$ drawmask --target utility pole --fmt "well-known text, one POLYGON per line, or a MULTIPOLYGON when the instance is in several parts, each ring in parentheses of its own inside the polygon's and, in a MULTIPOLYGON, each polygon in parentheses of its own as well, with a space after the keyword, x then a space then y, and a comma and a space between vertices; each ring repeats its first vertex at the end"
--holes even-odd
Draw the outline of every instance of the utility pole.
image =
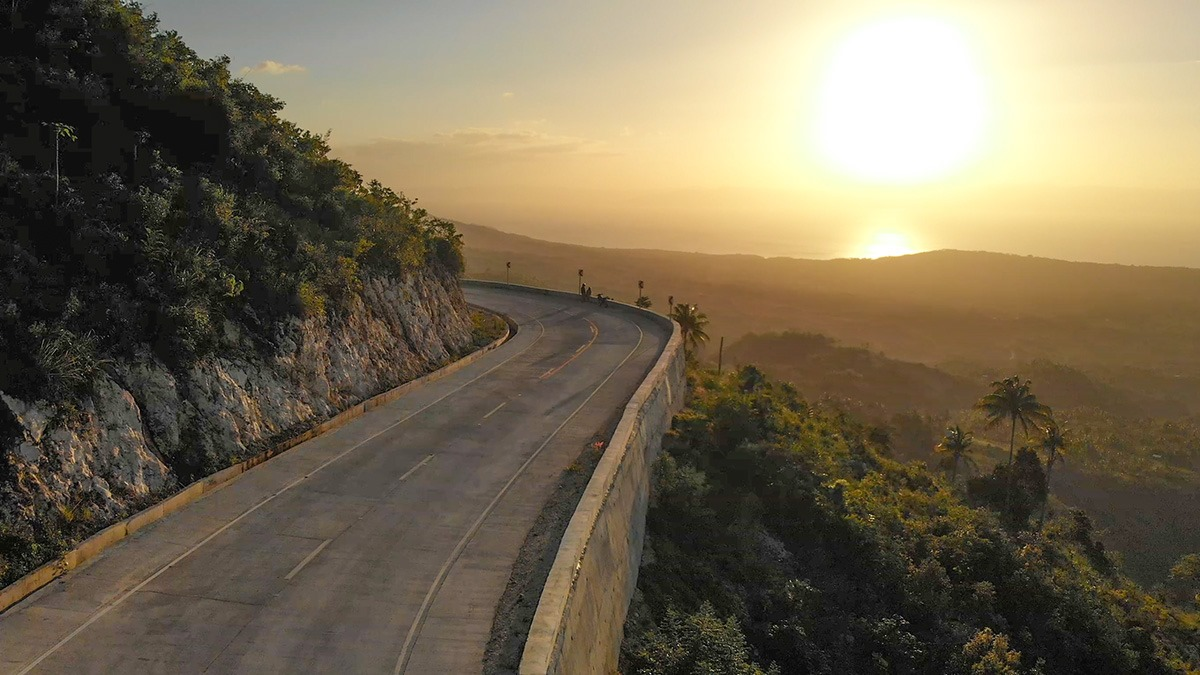
POLYGON ((717 372, 719 376, 722 372, 723 364, 723 353, 724 337, 722 336, 719 343, 718 368, 717 372))
POLYGON ((510 273, 512 264, 511 261, 506 262, 506 284, 510 282, 510 273))

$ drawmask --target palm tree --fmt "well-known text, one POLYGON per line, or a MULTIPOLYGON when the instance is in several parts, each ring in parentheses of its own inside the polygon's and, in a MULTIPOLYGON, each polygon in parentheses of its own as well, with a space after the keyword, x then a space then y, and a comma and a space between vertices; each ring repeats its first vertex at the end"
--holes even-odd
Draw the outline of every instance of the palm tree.
POLYGON ((1031 390, 1031 383, 1027 380, 1023 381, 1016 375, 992 383, 993 391, 985 396, 976 404, 976 408, 985 414, 988 428, 994 427, 1006 420, 1010 421, 1010 450, 1008 464, 1008 486, 1006 496, 1006 502, 1011 498, 1012 478, 1012 466, 1014 454, 1016 424, 1020 423, 1026 435, 1030 426, 1040 428, 1050 421, 1050 408, 1039 402, 1031 390))
POLYGON ((696 305, 684 303, 680 303, 675 305, 671 318, 677 322, 680 326, 685 347, 685 352, 694 355, 701 345, 709 339, 705 329, 709 321, 706 315, 698 310, 696 305))
POLYGON ((74 127, 63 123, 56 122, 52 123, 43 123, 44 126, 52 127, 55 140, 55 188, 56 204, 58 203, 60 176, 60 154, 59 150, 60 146, 60 139, 65 138, 72 141, 78 140, 74 127))
POLYGON ((960 462, 973 463, 968 453, 970 448, 973 444, 973 436, 971 432, 962 430, 960 426, 956 425, 947 428, 942 440, 936 447, 937 452, 946 454, 952 468, 951 483, 955 482, 958 467, 960 462))
POLYGON ((1044 522, 1046 517, 1049 498, 1049 488, 1051 472, 1055 464, 1063 460, 1063 454, 1066 444, 1064 432, 1052 419, 1042 430, 1038 443, 1041 449, 1045 450, 1047 454, 1046 476, 1047 496, 1046 500, 1043 504, 1041 516, 1039 520, 1039 528, 1044 522))
POLYGON ((1021 381, 1019 377, 1013 376, 992 383, 993 391, 985 396, 976 404, 976 408, 985 414, 988 428, 994 427, 1006 420, 1010 421, 1010 450, 1008 466, 1011 467, 1014 455, 1016 426, 1019 422, 1026 434, 1030 426, 1040 428, 1050 421, 1050 408, 1038 401, 1036 395, 1032 393, 1030 380, 1021 381))

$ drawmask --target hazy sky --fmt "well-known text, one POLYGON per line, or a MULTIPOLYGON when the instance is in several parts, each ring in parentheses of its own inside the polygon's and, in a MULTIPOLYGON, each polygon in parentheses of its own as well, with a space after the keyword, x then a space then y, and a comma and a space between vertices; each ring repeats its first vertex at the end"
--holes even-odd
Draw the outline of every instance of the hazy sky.
MULTIPOLYGON (((985 249, 1072 259, 1200 266, 1200 3, 1196 0, 979 0, 971 3, 789 2, 609 1, 603 3, 355 0, 153 0, 142 3, 204 56, 229 55, 246 78, 288 103, 284 115, 315 132, 332 128, 335 151, 361 171, 411 195, 438 215, 552 239, 594 244, 822 257, 864 255, 881 236, 896 247, 985 249), (858 30, 908 16, 949 25, 969 49, 969 67, 987 95, 985 128, 964 166, 928 183, 888 184, 846 173, 821 152, 817 120, 838 57, 858 30)), ((889 129, 889 116, 936 95, 941 110, 953 105, 955 93, 933 75, 889 88, 888 66, 913 63, 908 42, 870 46, 857 72, 883 73, 871 82, 833 82, 874 92, 864 119, 835 108, 849 135, 889 129)), ((897 150, 900 165, 922 158, 921 151, 897 150)), ((933 69, 956 59, 933 52, 928 61, 933 69)))

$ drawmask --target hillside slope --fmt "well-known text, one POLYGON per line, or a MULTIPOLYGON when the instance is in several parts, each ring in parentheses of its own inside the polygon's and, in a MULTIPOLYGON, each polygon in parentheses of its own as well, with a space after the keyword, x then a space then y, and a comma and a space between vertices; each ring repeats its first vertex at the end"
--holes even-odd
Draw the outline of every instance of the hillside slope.
POLYGON ((196 478, 226 466, 379 391, 426 373, 470 347, 472 325, 458 282, 462 270, 461 243, 451 224, 431 218, 408 199, 377 183, 366 184, 348 165, 330 158, 326 141, 277 116, 284 104, 230 75, 228 58, 203 59, 134 4, 113 0, 56 0, 13 4, 0 17, 0 254, 0 525, 0 584, 56 555, 73 541, 196 478))
MULTIPOLYGON (((790 383, 811 400, 826 401, 888 430, 890 448, 899 458, 922 461, 933 469, 944 459, 933 451, 948 424, 958 424, 999 449, 1008 440, 1003 428, 988 429, 973 405, 987 390, 988 383, 1015 373, 1031 380, 1040 401, 1050 406, 1067 432, 1066 460, 1057 470, 1051 491, 1060 502, 1088 510, 1106 546, 1123 554, 1126 572, 1147 585, 1162 583, 1176 560, 1200 547, 1200 532, 1194 528, 1200 487, 1200 418, 1183 416, 1186 406, 1159 391, 1121 379, 1114 384, 1099 381, 1081 371, 1044 361, 1010 364, 997 368, 974 368, 958 375, 925 365, 892 359, 882 353, 840 345, 826 336, 790 333, 752 334, 726 347, 726 365, 753 364, 771 376, 790 383)), ((1002 449, 991 455, 977 444, 974 468, 964 466, 962 474, 985 472, 1005 458, 1002 449)))
MULTIPOLYGON (((1027 517, 1009 521, 1003 501, 989 502, 975 485, 1003 484, 1003 478, 989 477, 960 489, 923 467, 897 462, 873 427, 808 404, 792 388, 771 383, 758 371, 750 368, 723 375, 695 371, 690 406, 676 417, 653 475, 646 541, 635 600, 626 623, 622 673, 921 673, 1033 675, 1196 672, 1200 665, 1200 615, 1187 592, 1175 596, 1174 604, 1131 583, 1099 540, 1088 514, 1074 510, 1039 527, 1027 517)), ((1035 455, 1021 453, 1013 503, 1045 498, 1043 466, 1035 455)))

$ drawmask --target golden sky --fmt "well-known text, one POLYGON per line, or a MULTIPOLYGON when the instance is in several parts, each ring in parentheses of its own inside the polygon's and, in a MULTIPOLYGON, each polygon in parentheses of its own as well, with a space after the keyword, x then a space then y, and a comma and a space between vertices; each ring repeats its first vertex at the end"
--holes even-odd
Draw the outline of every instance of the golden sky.
POLYGON ((1200 266, 1200 3, 1195 0, 978 0, 969 3, 612 1, 603 3, 509 2, 433 2, 262 0, 257 2, 152 0, 144 4, 204 55, 228 53, 246 78, 288 102, 284 115, 312 130, 332 129, 335 151, 365 174, 404 191, 441 216, 557 240, 593 244, 825 258, 942 248, 983 249, 1070 259, 1200 266), (939 162, 938 151, 953 147, 957 133, 971 148, 937 175, 906 181, 895 178, 939 162), (850 171, 825 146, 853 144, 850 171), (919 127, 911 136, 898 120, 911 120, 919 127))

